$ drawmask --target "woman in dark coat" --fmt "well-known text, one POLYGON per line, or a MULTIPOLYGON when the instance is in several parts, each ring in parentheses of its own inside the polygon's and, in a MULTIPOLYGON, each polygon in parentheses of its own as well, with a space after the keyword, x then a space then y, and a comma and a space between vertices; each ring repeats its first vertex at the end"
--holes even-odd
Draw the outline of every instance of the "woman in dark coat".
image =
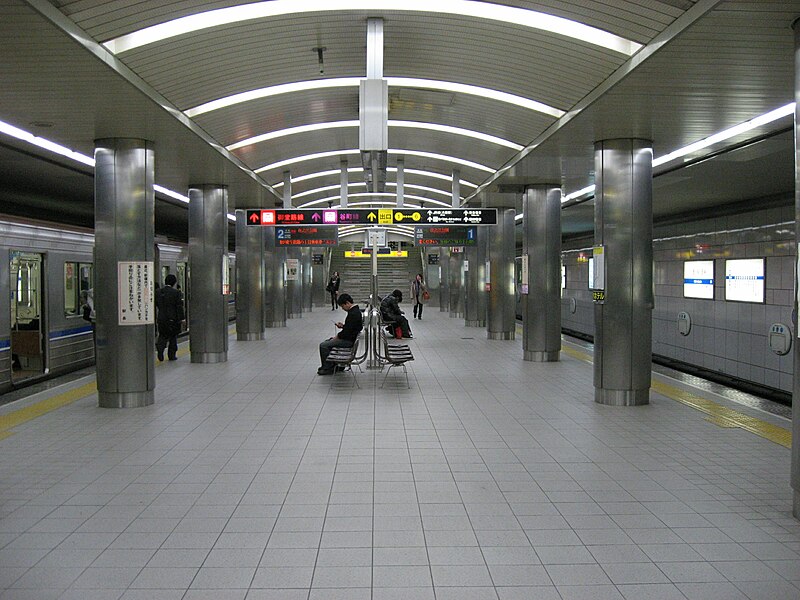
POLYGON ((330 293, 331 297, 331 302, 332 310, 336 310, 337 306, 336 302, 340 285, 340 279, 338 271, 332 274, 326 287, 326 290, 330 293))

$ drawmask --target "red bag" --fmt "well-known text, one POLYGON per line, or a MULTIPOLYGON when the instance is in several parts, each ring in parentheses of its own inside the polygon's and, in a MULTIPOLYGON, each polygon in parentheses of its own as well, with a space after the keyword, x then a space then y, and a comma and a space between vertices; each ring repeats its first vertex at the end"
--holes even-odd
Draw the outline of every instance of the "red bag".
POLYGON ((396 326, 395 329, 395 338, 400 339, 402 339, 403 335, 402 334, 402 329, 400 326, 396 326))

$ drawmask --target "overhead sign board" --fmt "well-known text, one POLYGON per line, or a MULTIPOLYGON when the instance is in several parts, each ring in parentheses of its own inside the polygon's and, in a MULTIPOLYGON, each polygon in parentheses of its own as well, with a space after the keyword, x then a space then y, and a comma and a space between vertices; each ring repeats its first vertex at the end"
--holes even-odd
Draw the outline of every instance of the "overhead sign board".
POLYGON ((477 232, 476 227, 454 226, 431 226, 429 227, 415 227, 415 245, 424 246, 474 246, 477 242, 477 232))
POLYGON ((338 245, 338 234, 337 227, 325 226, 296 226, 288 227, 280 226, 275 229, 276 246, 334 246, 338 245))
POLYGON ((247 224, 254 226, 338 225, 384 225, 401 224, 423 226, 452 225, 492 225, 497 223, 497 209, 458 209, 454 208, 416 209, 399 208, 389 209, 359 209, 339 208, 330 209, 247 209, 247 224))

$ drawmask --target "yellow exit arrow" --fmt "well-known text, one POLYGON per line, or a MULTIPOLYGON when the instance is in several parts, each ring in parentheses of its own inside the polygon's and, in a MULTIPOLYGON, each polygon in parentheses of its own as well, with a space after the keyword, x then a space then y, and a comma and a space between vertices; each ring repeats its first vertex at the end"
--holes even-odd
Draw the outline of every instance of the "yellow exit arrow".
POLYGON ((373 221, 376 219, 376 215, 372 212, 367 215, 368 220, 373 221))

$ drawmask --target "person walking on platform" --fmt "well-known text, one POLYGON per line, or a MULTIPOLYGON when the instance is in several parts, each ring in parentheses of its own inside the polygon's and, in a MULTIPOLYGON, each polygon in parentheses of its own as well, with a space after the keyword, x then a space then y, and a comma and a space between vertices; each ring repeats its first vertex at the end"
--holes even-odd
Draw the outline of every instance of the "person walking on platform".
POLYGON ((391 324, 392 331, 395 332, 395 337, 412 338, 410 327, 407 319, 404 315, 403 311, 400 310, 399 305, 403 298, 402 293, 399 289, 395 289, 392 293, 383 298, 381 302, 380 309, 383 320, 388 324, 391 324), (399 337, 396 333, 400 333, 399 337))
POLYGON ((331 298, 331 302, 332 310, 336 310, 338 292, 340 285, 340 278, 337 270, 330 278, 328 283, 326 287, 326 291, 330 292, 331 298))
POLYGON ((333 373, 336 365, 327 360, 327 359, 333 347, 345 347, 352 348, 357 338, 363 327, 363 319, 361 311, 358 305, 354 304, 353 299, 348 293, 342 293, 337 300, 338 305, 348 314, 344 322, 337 322, 335 326, 342 330, 336 335, 324 341, 319 344, 319 350, 321 362, 321 366, 316 373, 319 375, 329 375, 333 373))
POLYGON ((158 289, 155 298, 155 304, 157 313, 158 337, 156 345, 158 360, 164 361, 164 348, 167 347, 169 361, 177 360, 177 337, 180 332, 181 324, 184 319, 184 308, 182 294, 174 287, 177 282, 176 275, 170 274, 165 277, 165 286, 158 289))
POLYGON ((422 319, 423 305, 431 297, 426 286, 421 273, 418 273, 415 278, 411 283, 411 288, 410 293, 412 300, 414 318, 422 319))

